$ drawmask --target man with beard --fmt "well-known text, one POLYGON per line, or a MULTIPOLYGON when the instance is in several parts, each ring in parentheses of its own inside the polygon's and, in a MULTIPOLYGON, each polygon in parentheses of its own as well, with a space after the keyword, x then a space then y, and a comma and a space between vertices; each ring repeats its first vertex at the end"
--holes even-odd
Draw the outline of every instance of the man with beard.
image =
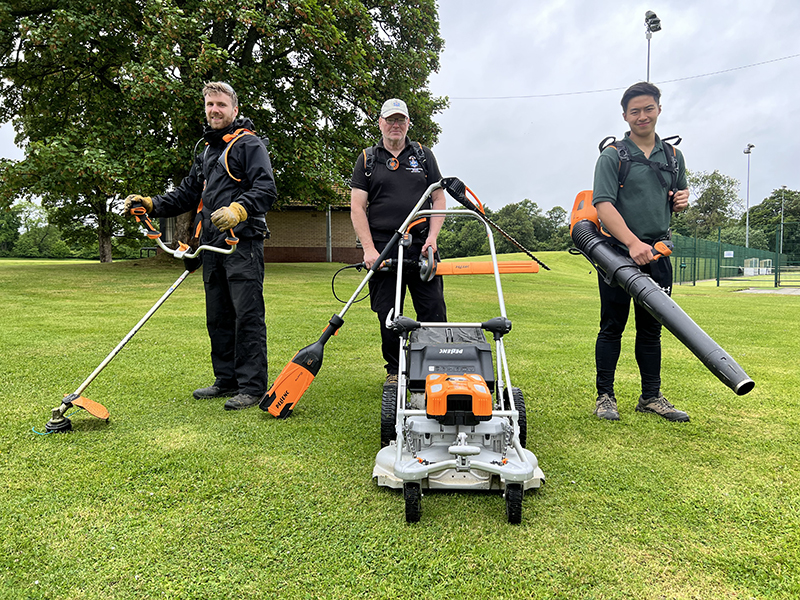
POLYGON ((206 148, 196 158, 188 176, 173 191, 150 198, 138 195, 128 196, 125 201, 126 215, 133 203, 140 202, 152 217, 169 217, 196 210, 201 243, 225 248, 226 231, 232 230, 239 241, 236 251, 229 255, 207 252, 202 253, 207 325, 211 343, 211 357, 215 379, 212 385, 193 391, 195 399, 228 397, 224 407, 227 411, 245 409, 257 404, 268 388, 265 312, 263 293, 264 263, 264 241, 267 230, 265 216, 277 197, 271 162, 264 143, 254 134, 252 121, 239 117, 238 96, 228 83, 212 82, 203 87, 207 125, 204 134, 206 148))

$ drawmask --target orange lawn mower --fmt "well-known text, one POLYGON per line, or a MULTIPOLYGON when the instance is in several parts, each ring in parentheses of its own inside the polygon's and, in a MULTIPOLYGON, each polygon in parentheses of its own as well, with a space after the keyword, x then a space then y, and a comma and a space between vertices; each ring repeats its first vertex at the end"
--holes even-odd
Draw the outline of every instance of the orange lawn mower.
POLYGON ((401 351, 398 386, 384 386, 381 410, 381 449, 376 458, 373 473, 378 485, 403 490, 407 522, 419 521, 423 489, 484 490, 504 493, 508 522, 521 523, 523 492, 540 487, 545 478, 535 455, 526 448, 527 422, 522 391, 511 383, 503 338, 512 328, 506 313, 500 279, 503 268, 498 263, 491 229, 498 231, 533 259, 532 266, 515 263, 508 269, 512 272, 538 272, 538 267, 548 268, 486 216, 482 205, 458 178, 446 178, 429 186, 340 312, 333 315, 318 341, 300 350, 285 367, 261 401, 260 408, 278 419, 288 418, 322 366, 324 346, 344 323, 344 316, 377 270, 395 268, 397 272, 395 307, 387 325, 397 333, 401 351), (458 274, 487 272, 494 275, 499 301, 499 315, 480 323, 440 323, 418 322, 400 314, 403 276, 415 276, 413 267, 403 259, 415 220, 433 215, 448 215, 478 219, 486 228, 491 254, 491 263, 436 263, 432 250, 418 262, 420 278, 430 281, 437 271, 458 274), (444 189, 468 210, 422 210, 425 202, 436 189, 444 189), (492 346, 486 335, 494 341, 497 366, 493 365, 492 346), (397 250, 397 259, 388 259, 397 250))

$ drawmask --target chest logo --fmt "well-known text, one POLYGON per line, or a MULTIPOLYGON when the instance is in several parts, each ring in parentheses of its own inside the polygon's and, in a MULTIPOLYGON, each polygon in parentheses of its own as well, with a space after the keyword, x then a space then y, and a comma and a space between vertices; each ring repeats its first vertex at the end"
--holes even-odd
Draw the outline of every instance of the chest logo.
POLYGON ((409 163, 412 168, 417 168, 418 166, 418 162, 416 158, 417 157, 411 156, 409 159, 409 163))
POLYGON ((399 165, 399 161, 394 157, 387 159, 386 165, 387 167, 390 171, 394 171, 398 169, 399 165))

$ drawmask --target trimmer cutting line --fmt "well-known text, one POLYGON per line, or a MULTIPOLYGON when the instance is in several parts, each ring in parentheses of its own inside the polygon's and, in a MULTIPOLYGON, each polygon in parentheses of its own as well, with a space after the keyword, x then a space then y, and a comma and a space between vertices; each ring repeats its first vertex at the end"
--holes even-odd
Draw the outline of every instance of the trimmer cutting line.
POLYGON ((230 254, 235 251, 238 240, 231 230, 226 240, 230 248, 224 249, 202 244, 192 253, 189 246, 180 241, 177 249, 169 249, 161 240, 161 233, 154 228, 142 204, 134 204, 130 211, 137 221, 145 227, 147 237, 154 240, 163 251, 183 260, 186 269, 146 314, 73 393, 65 395, 60 406, 53 409, 51 418, 46 425, 46 433, 58 433, 67 432, 72 429, 71 420, 64 414, 74 406, 82 408, 97 418, 108 421, 110 415, 106 407, 98 403, 81 395, 89 385, 122 349, 186 278, 191 273, 198 269, 201 263, 198 257, 201 252, 206 250, 222 254, 230 254))

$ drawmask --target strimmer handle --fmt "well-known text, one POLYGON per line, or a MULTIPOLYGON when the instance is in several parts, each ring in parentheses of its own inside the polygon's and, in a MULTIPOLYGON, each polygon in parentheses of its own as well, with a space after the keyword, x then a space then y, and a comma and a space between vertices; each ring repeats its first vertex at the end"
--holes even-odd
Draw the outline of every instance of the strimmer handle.
POLYGON ((131 207, 130 212, 135 218, 137 222, 142 224, 146 230, 146 236, 151 239, 157 239, 161 237, 161 232, 157 231, 154 227, 144 206, 140 203, 134 203, 131 207))

